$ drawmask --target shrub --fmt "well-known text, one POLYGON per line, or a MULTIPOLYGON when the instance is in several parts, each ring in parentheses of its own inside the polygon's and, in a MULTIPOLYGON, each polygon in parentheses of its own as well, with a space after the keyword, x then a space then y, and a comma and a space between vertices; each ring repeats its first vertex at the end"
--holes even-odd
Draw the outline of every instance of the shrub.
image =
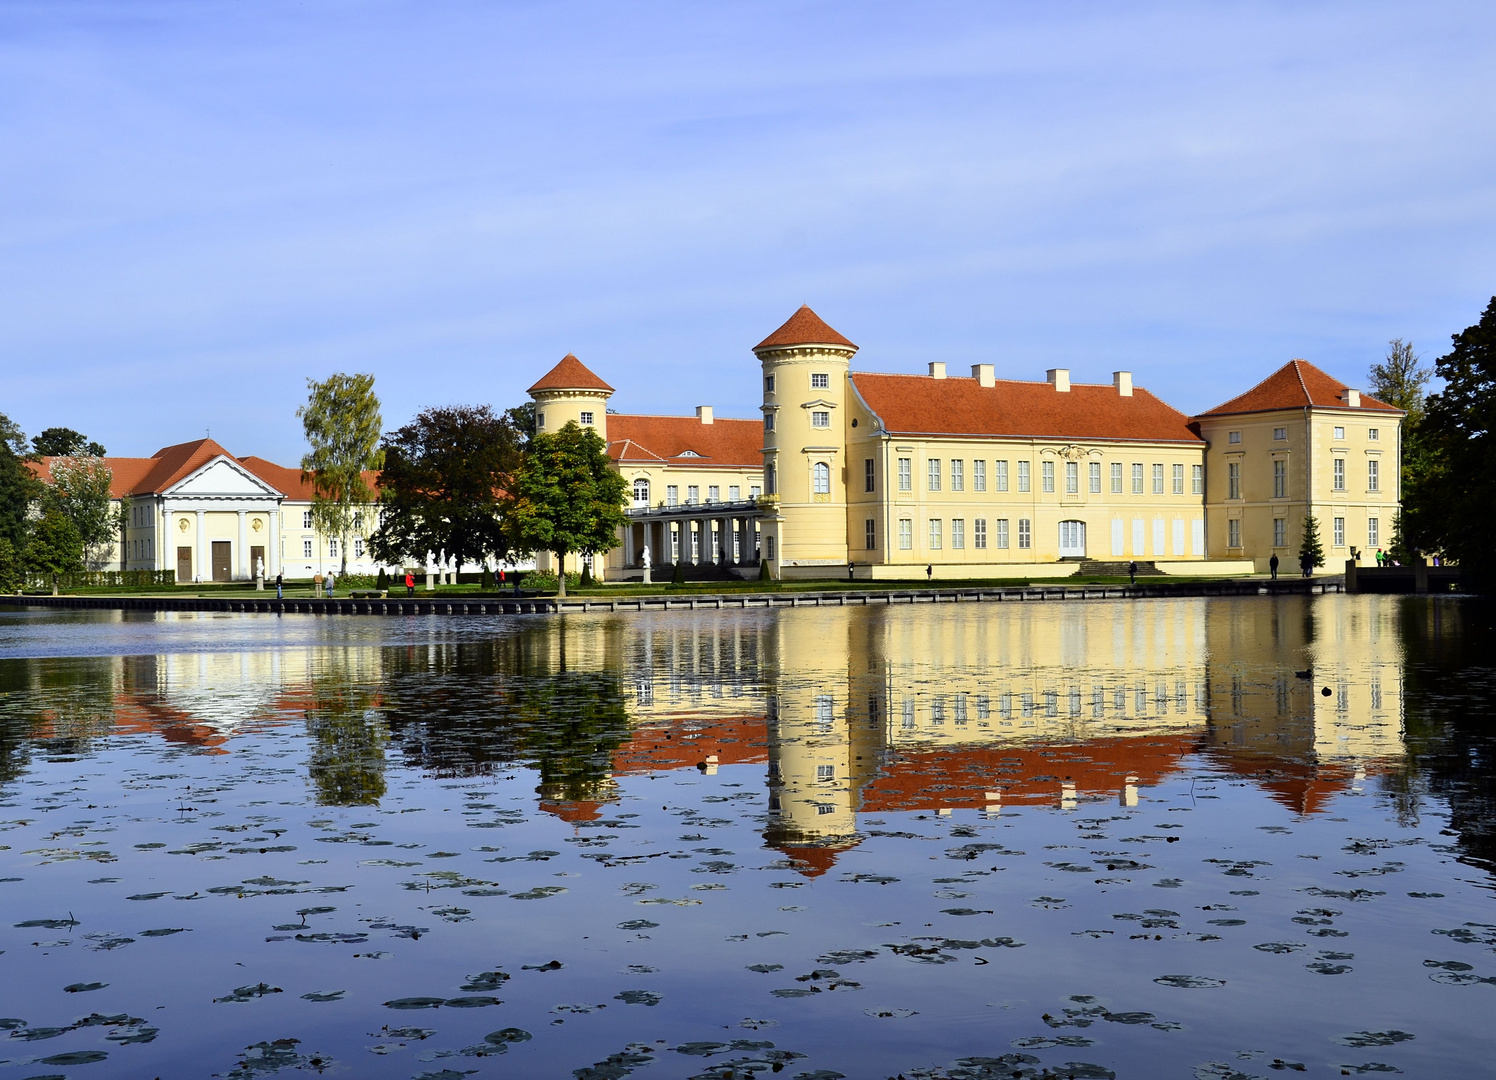
POLYGON ((678 561, 673 566, 672 584, 684 584, 686 580, 685 573, 685 563, 678 561))
POLYGON ((383 590, 389 589, 389 578, 385 569, 381 567, 378 572, 376 579, 376 588, 383 590))
POLYGON ((761 562, 758 578, 761 581, 768 581, 772 580, 768 563, 766 562, 761 562))
POLYGON ((485 566, 481 574, 480 589, 484 591, 492 591, 495 587, 495 579, 492 570, 485 566))
POLYGON ((578 586, 590 586, 594 584, 591 572, 591 566, 590 562, 584 562, 582 568, 579 578, 578 586))

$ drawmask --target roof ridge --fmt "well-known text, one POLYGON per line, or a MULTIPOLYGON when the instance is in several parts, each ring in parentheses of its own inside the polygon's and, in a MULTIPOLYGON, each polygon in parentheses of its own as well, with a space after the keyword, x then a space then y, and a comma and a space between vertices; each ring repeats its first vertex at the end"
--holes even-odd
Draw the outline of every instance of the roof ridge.
POLYGON ((1290 361, 1296 377, 1307 401, 1312 405, 1313 401, 1313 397, 1304 381, 1303 374, 1300 365, 1306 362, 1299 358, 1295 358, 1290 361))

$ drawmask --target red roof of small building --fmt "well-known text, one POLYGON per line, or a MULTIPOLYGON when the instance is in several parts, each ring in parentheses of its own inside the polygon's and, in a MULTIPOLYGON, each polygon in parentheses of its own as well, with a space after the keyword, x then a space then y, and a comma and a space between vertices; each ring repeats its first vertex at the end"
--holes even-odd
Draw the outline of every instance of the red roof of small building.
POLYGON ((615 390, 589 369, 573 354, 569 353, 538 381, 529 388, 529 394, 540 390, 563 389, 598 389, 611 393, 615 390))
MULTIPOLYGON (((211 439, 206 438, 162 448, 149 458, 104 457, 104 461, 111 471, 111 497, 117 499, 135 495, 161 494, 219 456, 238 464, 292 501, 311 501, 313 494, 312 484, 303 481, 301 469, 285 467, 256 456, 237 458, 211 439)), ((57 458, 48 456, 27 464, 34 474, 44 482, 51 482, 51 466, 57 458)), ((367 471, 362 474, 372 490, 378 491, 379 472, 367 471)))
POLYGON ((934 434, 961 437, 1004 437, 1200 443, 1202 438, 1190 428, 1190 418, 1142 388, 1134 388, 1132 396, 1122 397, 1112 385, 1072 384, 1068 392, 1059 392, 1049 382, 997 381, 993 387, 983 387, 975 378, 853 373, 850 378, 861 397, 890 434, 934 434))
POLYGON ((643 461, 705 467, 762 468, 763 425, 761 420, 718 419, 707 425, 695 417, 684 417, 608 414, 607 419, 610 458, 621 463, 643 461))
POLYGON ((816 344, 841 346, 856 350, 855 345, 828 325, 807 305, 803 305, 786 322, 754 348, 755 352, 766 349, 816 344))
MULTIPOLYGON (((1344 396, 1349 387, 1312 364, 1295 358, 1248 391, 1204 413, 1201 417, 1312 407, 1350 409, 1344 396)), ((1363 392, 1360 396, 1360 409, 1401 414, 1399 410, 1363 392)))

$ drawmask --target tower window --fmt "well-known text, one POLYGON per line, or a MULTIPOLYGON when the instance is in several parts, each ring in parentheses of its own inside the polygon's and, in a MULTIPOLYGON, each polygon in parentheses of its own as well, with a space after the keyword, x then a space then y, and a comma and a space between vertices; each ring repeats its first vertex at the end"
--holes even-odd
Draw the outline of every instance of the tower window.
POLYGON ((764 377, 764 393, 769 394, 775 392, 775 375, 768 375, 764 377))
POLYGON ((811 387, 814 389, 829 389, 829 374, 825 373, 812 373, 811 378, 811 387))
POLYGON ((818 410, 811 413, 812 427, 817 428, 830 428, 830 411, 818 410))
POLYGON ((816 462, 813 467, 813 490, 815 494, 830 494, 830 472, 829 465, 823 462, 816 462))
POLYGON ((594 424, 594 413, 591 411, 581 411, 579 415, 580 424, 590 426, 594 424))

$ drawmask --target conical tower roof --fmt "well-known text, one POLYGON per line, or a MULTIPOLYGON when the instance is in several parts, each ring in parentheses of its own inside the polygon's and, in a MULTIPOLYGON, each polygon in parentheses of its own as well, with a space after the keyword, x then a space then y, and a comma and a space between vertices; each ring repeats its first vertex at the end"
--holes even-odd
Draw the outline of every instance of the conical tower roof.
POLYGON ((854 350, 858 347, 828 325, 807 305, 803 305, 786 322, 754 348, 755 352, 762 350, 807 345, 827 345, 840 346, 854 350))
POLYGON ((537 391, 570 389, 568 390, 589 389, 601 390, 611 393, 615 390, 589 369, 573 354, 568 353, 563 359, 538 381, 529 388, 528 392, 532 394, 537 391))

